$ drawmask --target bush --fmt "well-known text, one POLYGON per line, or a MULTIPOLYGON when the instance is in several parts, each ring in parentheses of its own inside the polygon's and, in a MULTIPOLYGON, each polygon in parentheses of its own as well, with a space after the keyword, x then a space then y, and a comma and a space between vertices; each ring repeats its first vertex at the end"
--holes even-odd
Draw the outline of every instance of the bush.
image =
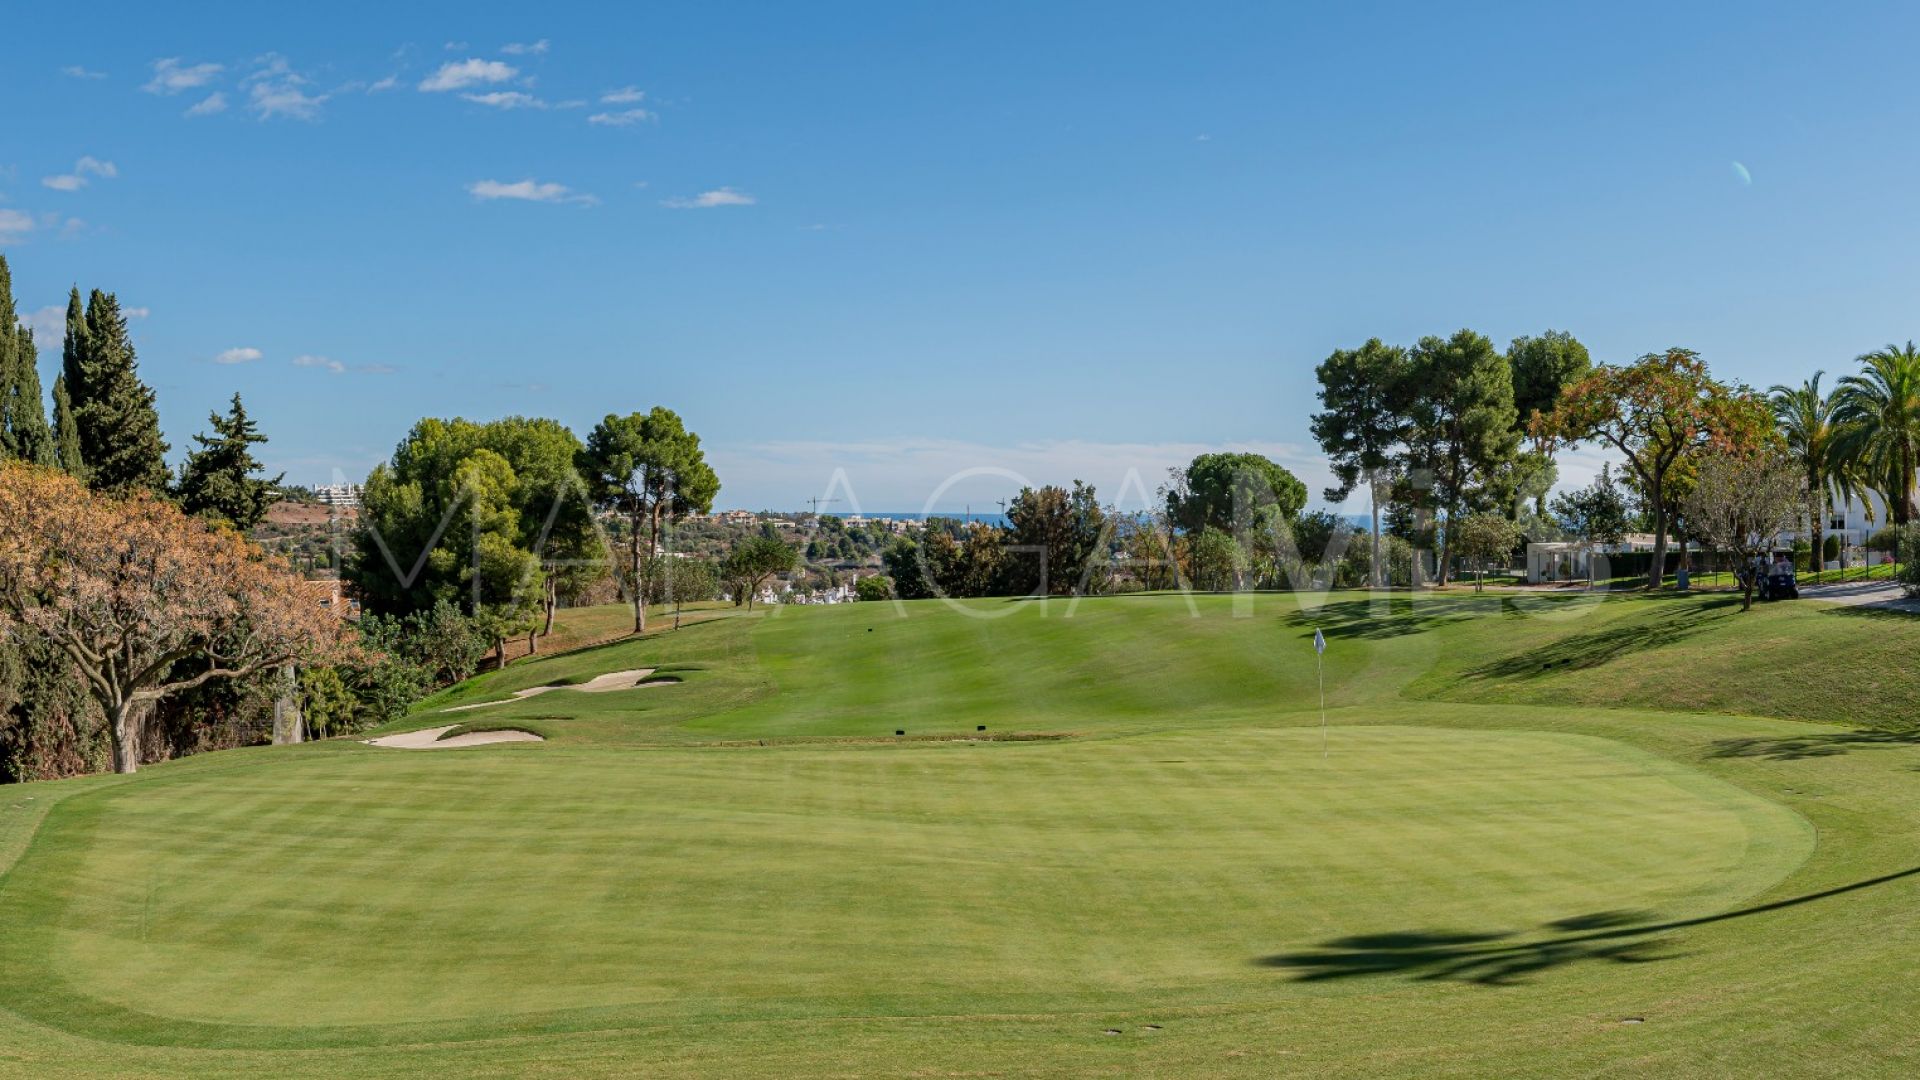
POLYGON ((855 587, 855 598, 860 601, 883 601, 892 599, 894 595, 893 582, 885 575, 871 575, 859 579, 855 587))
POLYGON ((1920 596, 1920 523, 1910 523, 1899 528, 1896 546, 1897 558, 1900 563, 1896 576, 1909 596, 1920 596))
POLYGON ((1822 546, 1823 563, 1834 562, 1839 560, 1841 552, 1841 544, 1840 537, 1836 534, 1829 533, 1824 539, 1822 546))

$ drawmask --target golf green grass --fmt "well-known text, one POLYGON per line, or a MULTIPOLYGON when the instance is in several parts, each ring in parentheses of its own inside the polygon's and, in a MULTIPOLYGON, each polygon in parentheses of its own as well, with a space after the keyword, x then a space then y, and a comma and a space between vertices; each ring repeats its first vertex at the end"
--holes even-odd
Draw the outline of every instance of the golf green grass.
POLYGON ((1521 1075, 1897 1072, 1915 1056, 1915 990, 1919 742, 1894 725, 1913 711, 1920 621, 1803 604, 1736 613, 1721 599, 1444 597, 1312 604, 1268 596, 845 606, 743 614, 519 664, 443 693, 394 728, 524 722, 549 742, 414 752, 337 742, 210 754, 119 777, 0 789, 0 1075, 947 1075, 1521 1075), (658 667, 681 683, 602 695, 565 690, 451 714, 445 708, 633 667, 658 667), (1327 633, 1325 732, 1310 637, 1327 633))

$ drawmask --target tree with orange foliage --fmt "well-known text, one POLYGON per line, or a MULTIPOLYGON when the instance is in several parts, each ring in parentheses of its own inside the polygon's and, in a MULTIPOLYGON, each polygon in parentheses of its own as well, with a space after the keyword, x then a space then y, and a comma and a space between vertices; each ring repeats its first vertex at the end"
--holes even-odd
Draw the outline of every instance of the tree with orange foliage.
POLYGON ((1588 441, 1601 442, 1622 453, 1648 506, 1655 541, 1648 588, 1657 588, 1663 583, 1670 522, 1683 491, 1675 491, 1674 480, 1687 471, 1696 457, 1709 451, 1745 451, 1762 445, 1774 435, 1767 405, 1745 387, 1730 387, 1713 379, 1695 351, 1673 347, 1663 353, 1647 354, 1628 366, 1601 365, 1563 390, 1552 413, 1534 415, 1529 429, 1534 438, 1549 447, 1588 441))
POLYGON ((116 773, 136 771, 140 728, 152 703, 215 679, 240 677, 292 662, 318 658, 333 648, 342 636, 338 620, 301 591, 296 575, 269 560, 235 531, 186 516, 170 504, 142 492, 121 500, 91 494, 77 481, 58 471, 12 463, 0 467, 0 634, 17 625, 39 634, 72 659, 107 718, 116 773))

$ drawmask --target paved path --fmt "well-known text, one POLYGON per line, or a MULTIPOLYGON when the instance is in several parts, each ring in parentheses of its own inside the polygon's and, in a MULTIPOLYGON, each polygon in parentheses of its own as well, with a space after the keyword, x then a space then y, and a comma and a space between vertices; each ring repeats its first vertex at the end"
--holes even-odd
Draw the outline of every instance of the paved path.
POLYGON ((1884 581, 1862 582, 1804 586, 1800 590, 1801 598, 1819 600, 1847 606, 1858 606, 1920 614, 1920 599, 1908 599, 1899 583, 1884 581))

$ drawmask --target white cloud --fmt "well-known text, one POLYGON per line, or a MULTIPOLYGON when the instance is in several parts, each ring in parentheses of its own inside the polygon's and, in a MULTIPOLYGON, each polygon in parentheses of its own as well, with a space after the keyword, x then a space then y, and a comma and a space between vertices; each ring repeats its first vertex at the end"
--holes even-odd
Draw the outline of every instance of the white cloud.
POLYGON ((505 110, 523 108, 544 109, 549 106, 546 102, 532 95, 518 91, 494 91, 480 94, 468 93, 460 95, 463 99, 476 103, 505 110))
POLYGON ((8 209, 0 209, 0 241, 12 242, 23 238, 35 228, 37 223, 31 215, 18 210, 8 209))
POLYGON ((399 80, 397 75, 389 75, 369 85, 366 89, 366 93, 371 94, 383 92, 397 88, 399 80))
POLYGON ((464 50, 468 48, 468 42, 464 41, 457 41, 449 40, 443 46, 443 50, 451 52, 464 50))
POLYGON ((69 77, 90 80, 104 79, 108 77, 104 72, 93 71, 78 65, 73 65, 61 68, 61 73, 69 77))
POLYGON ((546 38, 530 43, 511 43, 501 46, 500 53, 508 55, 542 55, 549 51, 550 43, 546 38))
POLYGON ((599 200, 592 195, 575 192, 567 186, 552 182, 537 182, 531 178, 516 182, 503 182, 495 180, 484 180, 468 185, 467 190, 478 201, 511 200, 552 203, 573 203, 588 205, 596 204, 599 200))
POLYGON ((293 70, 288 61, 280 54, 270 53, 259 58, 256 69, 241 81, 249 90, 248 109, 260 120, 287 118, 311 121, 318 118, 321 106, 330 98, 331 93, 309 94, 304 89, 311 81, 293 70))
POLYGON ((631 104, 636 103, 644 99, 645 93, 633 85, 621 88, 605 92, 600 97, 600 102, 604 104, 631 104))
POLYGON ((291 363, 297 367, 304 367, 321 368, 332 374, 340 374, 346 372, 346 365, 339 361, 322 356, 303 354, 294 358, 291 363))
POLYGON ((151 314, 151 308, 142 306, 140 307, 127 307, 122 309, 122 315, 129 319, 143 319, 148 318, 151 314))
POLYGON ((229 105, 224 92, 216 91, 211 94, 186 110, 183 115, 190 117, 196 117, 216 114, 225 111, 229 105))
POLYGON ((472 86, 505 82, 518 74, 517 69, 500 61, 471 58, 464 61, 444 63, 435 73, 418 84, 418 89, 424 92, 440 92, 465 89, 472 86))
POLYGON ((64 306, 49 305, 21 316, 19 322, 32 330, 38 350, 59 349, 64 341, 66 320, 66 310, 64 306))
POLYGON ((722 187, 691 197, 677 197, 664 200, 662 205, 679 209, 753 205, 758 201, 754 196, 730 187, 722 187))
POLYGON ((225 350, 214 357, 215 364, 230 365, 247 363, 260 360, 263 356, 262 351, 257 348, 249 347, 238 347, 225 350))
POLYGON ((172 95, 208 84, 224 70, 223 65, 215 63, 202 63, 183 66, 180 59, 176 57, 152 61, 153 78, 141 88, 147 92, 155 94, 172 95))
POLYGON ((643 109, 636 108, 622 111, 597 113, 588 117, 588 122, 595 125, 624 127, 653 119, 653 114, 643 109))
POLYGON ((43 187, 65 192, 76 191, 88 185, 90 177, 113 178, 117 176, 117 168, 112 162, 99 160, 91 156, 84 156, 77 160, 70 173, 42 178, 43 187))

